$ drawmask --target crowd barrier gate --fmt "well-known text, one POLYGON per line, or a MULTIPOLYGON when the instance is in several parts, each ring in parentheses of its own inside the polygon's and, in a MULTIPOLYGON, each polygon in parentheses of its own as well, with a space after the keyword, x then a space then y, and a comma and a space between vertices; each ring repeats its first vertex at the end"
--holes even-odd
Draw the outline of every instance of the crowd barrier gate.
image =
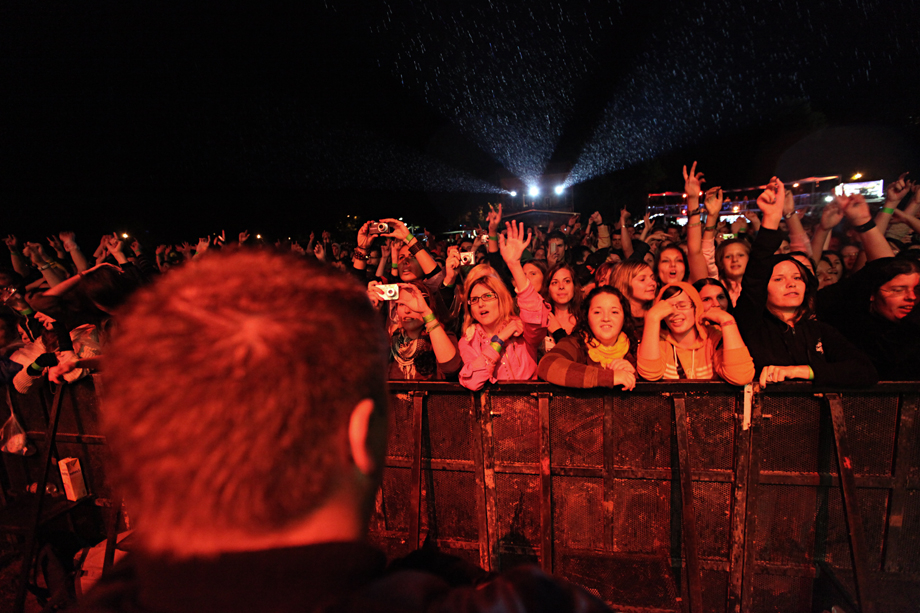
MULTIPOLYGON (((638 383, 634 391, 574 390, 537 382, 501 384, 473 393, 453 383, 390 382, 390 437, 384 478, 370 526, 370 539, 394 558, 426 544, 498 572, 528 562, 590 590, 620 611, 811 611, 825 600, 851 611, 893 610, 892 598, 902 597, 906 611, 920 592, 920 437, 916 426, 920 389, 916 383, 883 383, 868 390, 820 390, 807 383, 782 384, 751 393, 716 382, 638 383)), ((91 380, 63 387, 53 398, 45 389, 24 396, 12 392, 11 402, 38 453, 26 458, 4 454, 4 497, 40 480, 46 458, 79 457, 95 504, 117 509, 105 475, 106 447, 97 429, 98 408, 91 380)), ((43 512, 67 510, 59 498, 43 512)), ((60 476, 53 468, 47 478, 60 489, 60 476)))

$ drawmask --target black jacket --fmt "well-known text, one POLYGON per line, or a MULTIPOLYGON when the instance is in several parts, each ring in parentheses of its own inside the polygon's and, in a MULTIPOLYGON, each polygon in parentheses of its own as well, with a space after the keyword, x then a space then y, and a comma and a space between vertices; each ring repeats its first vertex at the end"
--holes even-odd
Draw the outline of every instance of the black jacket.
POLYGON ((762 228, 755 239, 742 282, 742 292, 737 302, 734 314, 743 338, 754 360, 757 375, 767 365, 789 366, 809 364, 815 375, 813 384, 824 387, 865 387, 873 385, 878 381, 878 375, 870 359, 830 325, 814 319, 803 319, 791 327, 766 310, 767 288, 774 265, 774 254, 783 239, 779 231, 762 228))

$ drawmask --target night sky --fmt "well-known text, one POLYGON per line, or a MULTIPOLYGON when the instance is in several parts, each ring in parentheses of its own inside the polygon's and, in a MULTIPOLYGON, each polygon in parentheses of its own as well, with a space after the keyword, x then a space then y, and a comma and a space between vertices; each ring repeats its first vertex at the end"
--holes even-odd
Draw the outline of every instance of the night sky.
POLYGON ((735 188, 764 182, 776 171, 789 178, 860 171, 870 178, 891 178, 904 169, 920 174, 920 2, 887 0, 780 0, 754 3, 713 0, 691 3, 642 1, 380 2, 111 2, 77 3, 6 0, 0 9, 0 186, 5 215, 0 231, 32 236, 73 226, 87 249, 101 231, 128 231, 151 241, 189 239, 206 231, 247 229, 274 235, 300 235, 341 223, 344 215, 398 216, 443 230, 464 211, 498 199, 502 179, 534 185, 549 170, 565 169, 578 210, 641 208, 644 192, 681 189, 680 165, 698 158, 711 183, 735 188))

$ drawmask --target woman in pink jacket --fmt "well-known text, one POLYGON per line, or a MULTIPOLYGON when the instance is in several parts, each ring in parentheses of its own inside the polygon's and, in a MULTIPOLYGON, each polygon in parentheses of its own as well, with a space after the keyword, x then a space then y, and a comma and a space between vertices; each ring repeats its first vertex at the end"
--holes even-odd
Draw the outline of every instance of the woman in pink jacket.
POLYGON ((460 383, 471 390, 481 389, 486 383, 504 380, 530 380, 536 377, 539 345, 545 336, 548 319, 548 309, 539 293, 530 283, 520 263, 521 255, 530 243, 532 237, 529 233, 525 241, 523 223, 507 223, 507 236, 499 235, 500 252, 512 276, 517 297, 517 306, 507 288, 492 268, 486 265, 477 266, 469 273, 464 289, 465 318, 459 347, 463 365, 459 375, 460 383))

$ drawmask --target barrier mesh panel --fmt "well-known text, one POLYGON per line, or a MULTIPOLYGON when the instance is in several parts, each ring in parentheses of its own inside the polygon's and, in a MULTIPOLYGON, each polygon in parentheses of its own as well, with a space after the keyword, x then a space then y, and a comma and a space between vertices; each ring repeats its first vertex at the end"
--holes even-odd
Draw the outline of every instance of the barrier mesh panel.
POLYGON ((776 395, 778 396, 763 396, 762 409, 763 416, 761 469, 768 471, 807 472, 819 472, 820 427, 821 411, 827 411, 822 405, 823 401, 812 396, 776 395))
POLYGON ((540 463, 539 412, 536 398, 529 396, 512 396, 492 395, 491 400, 492 419, 494 440, 494 456, 496 462, 540 463))
POLYGON ((382 524, 387 531, 408 532, 411 499, 411 469, 388 467, 384 470, 383 487, 383 511, 382 524))
POLYGON ((909 572, 916 573, 920 572, 920 557, 917 553, 920 549, 920 489, 907 492, 898 559, 893 561, 896 568, 902 572, 909 572))
POLYGON ((671 508, 671 483, 666 481, 638 480, 630 480, 616 479, 614 485, 614 515, 612 528, 614 549, 619 552, 651 553, 669 555, 670 548, 671 508))
POLYGON ((685 404, 689 423, 689 437, 691 465, 693 471, 711 469, 732 470, 734 451, 734 397, 701 395, 687 397, 685 404))
POLYGON ((817 505, 816 489, 812 487, 781 485, 758 485, 755 540, 756 560, 785 565, 809 564, 812 560, 814 545, 814 534, 817 505))
MULTIPOLYGON (((884 524, 887 510, 888 490, 882 490, 859 488, 857 493, 859 505, 859 513, 862 520, 868 555, 869 568, 875 570, 881 567, 881 554, 884 536, 884 524)), ((849 535, 845 517, 842 494, 839 488, 831 488, 827 490, 828 504, 828 524, 825 560, 829 565, 840 568, 852 568, 849 540, 849 535)))
POLYGON ((475 503, 476 499, 476 488, 474 472, 436 470, 423 472, 423 493, 421 515, 421 524, 423 532, 432 532, 436 538, 442 538, 474 541, 478 539, 478 527, 475 503))
POLYGON ((567 396, 555 396, 551 399, 550 413, 552 462, 554 466, 587 466, 599 468, 603 466, 603 398, 582 398, 567 396))
MULTIPOLYGON (((540 518, 540 494, 539 477, 534 475, 510 474, 496 473, 496 487, 497 537, 500 551, 516 552, 522 549, 528 555, 535 555, 539 550, 541 541, 540 534, 541 525, 540 518)), ((502 568, 507 566, 502 562, 502 568)))
POLYGON ((430 444, 430 455, 432 459, 472 460, 471 444, 473 440, 473 431, 470 407, 472 400, 469 395, 439 395, 435 394, 427 396, 426 403, 427 428, 426 435, 430 444))
POLYGON ((812 579, 808 577, 785 576, 759 573, 754 576, 754 589, 751 610, 764 613, 812 613, 812 579))
POLYGON ((850 396, 843 395, 842 399, 848 440, 852 455, 851 460, 855 474, 890 475, 892 471, 892 461, 894 450, 898 413, 898 395, 872 396, 868 395, 850 396))
POLYGON ((614 400, 616 448, 615 466, 634 468, 667 468, 671 467, 672 443, 672 412, 670 399, 660 395, 617 395, 614 400))
POLYGON ((562 549, 578 549, 597 550, 604 549, 604 532, 603 479, 599 478, 567 477, 552 477, 552 488, 554 541, 557 554, 562 549))
POLYGON ((580 585, 614 606, 642 607, 672 611, 680 610, 677 599, 677 594, 667 557, 638 559, 631 556, 612 554, 599 555, 583 554, 569 554, 561 556, 560 562, 554 570, 554 574, 574 583, 580 585))
POLYGON ((390 394, 389 401, 388 423, 389 427, 387 453, 389 457, 404 458, 413 458, 413 402, 408 394, 390 394))
POLYGON ((730 551, 731 527, 730 511, 731 507, 731 484, 718 482, 693 482, 697 531, 699 535, 699 552, 701 557, 714 557, 727 559, 730 551))
POLYGON ((728 572, 704 569, 702 571, 702 584, 703 606, 704 610, 708 613, 725 613, 726 608, 725 603, 728 590, 729 576, 728 572))

